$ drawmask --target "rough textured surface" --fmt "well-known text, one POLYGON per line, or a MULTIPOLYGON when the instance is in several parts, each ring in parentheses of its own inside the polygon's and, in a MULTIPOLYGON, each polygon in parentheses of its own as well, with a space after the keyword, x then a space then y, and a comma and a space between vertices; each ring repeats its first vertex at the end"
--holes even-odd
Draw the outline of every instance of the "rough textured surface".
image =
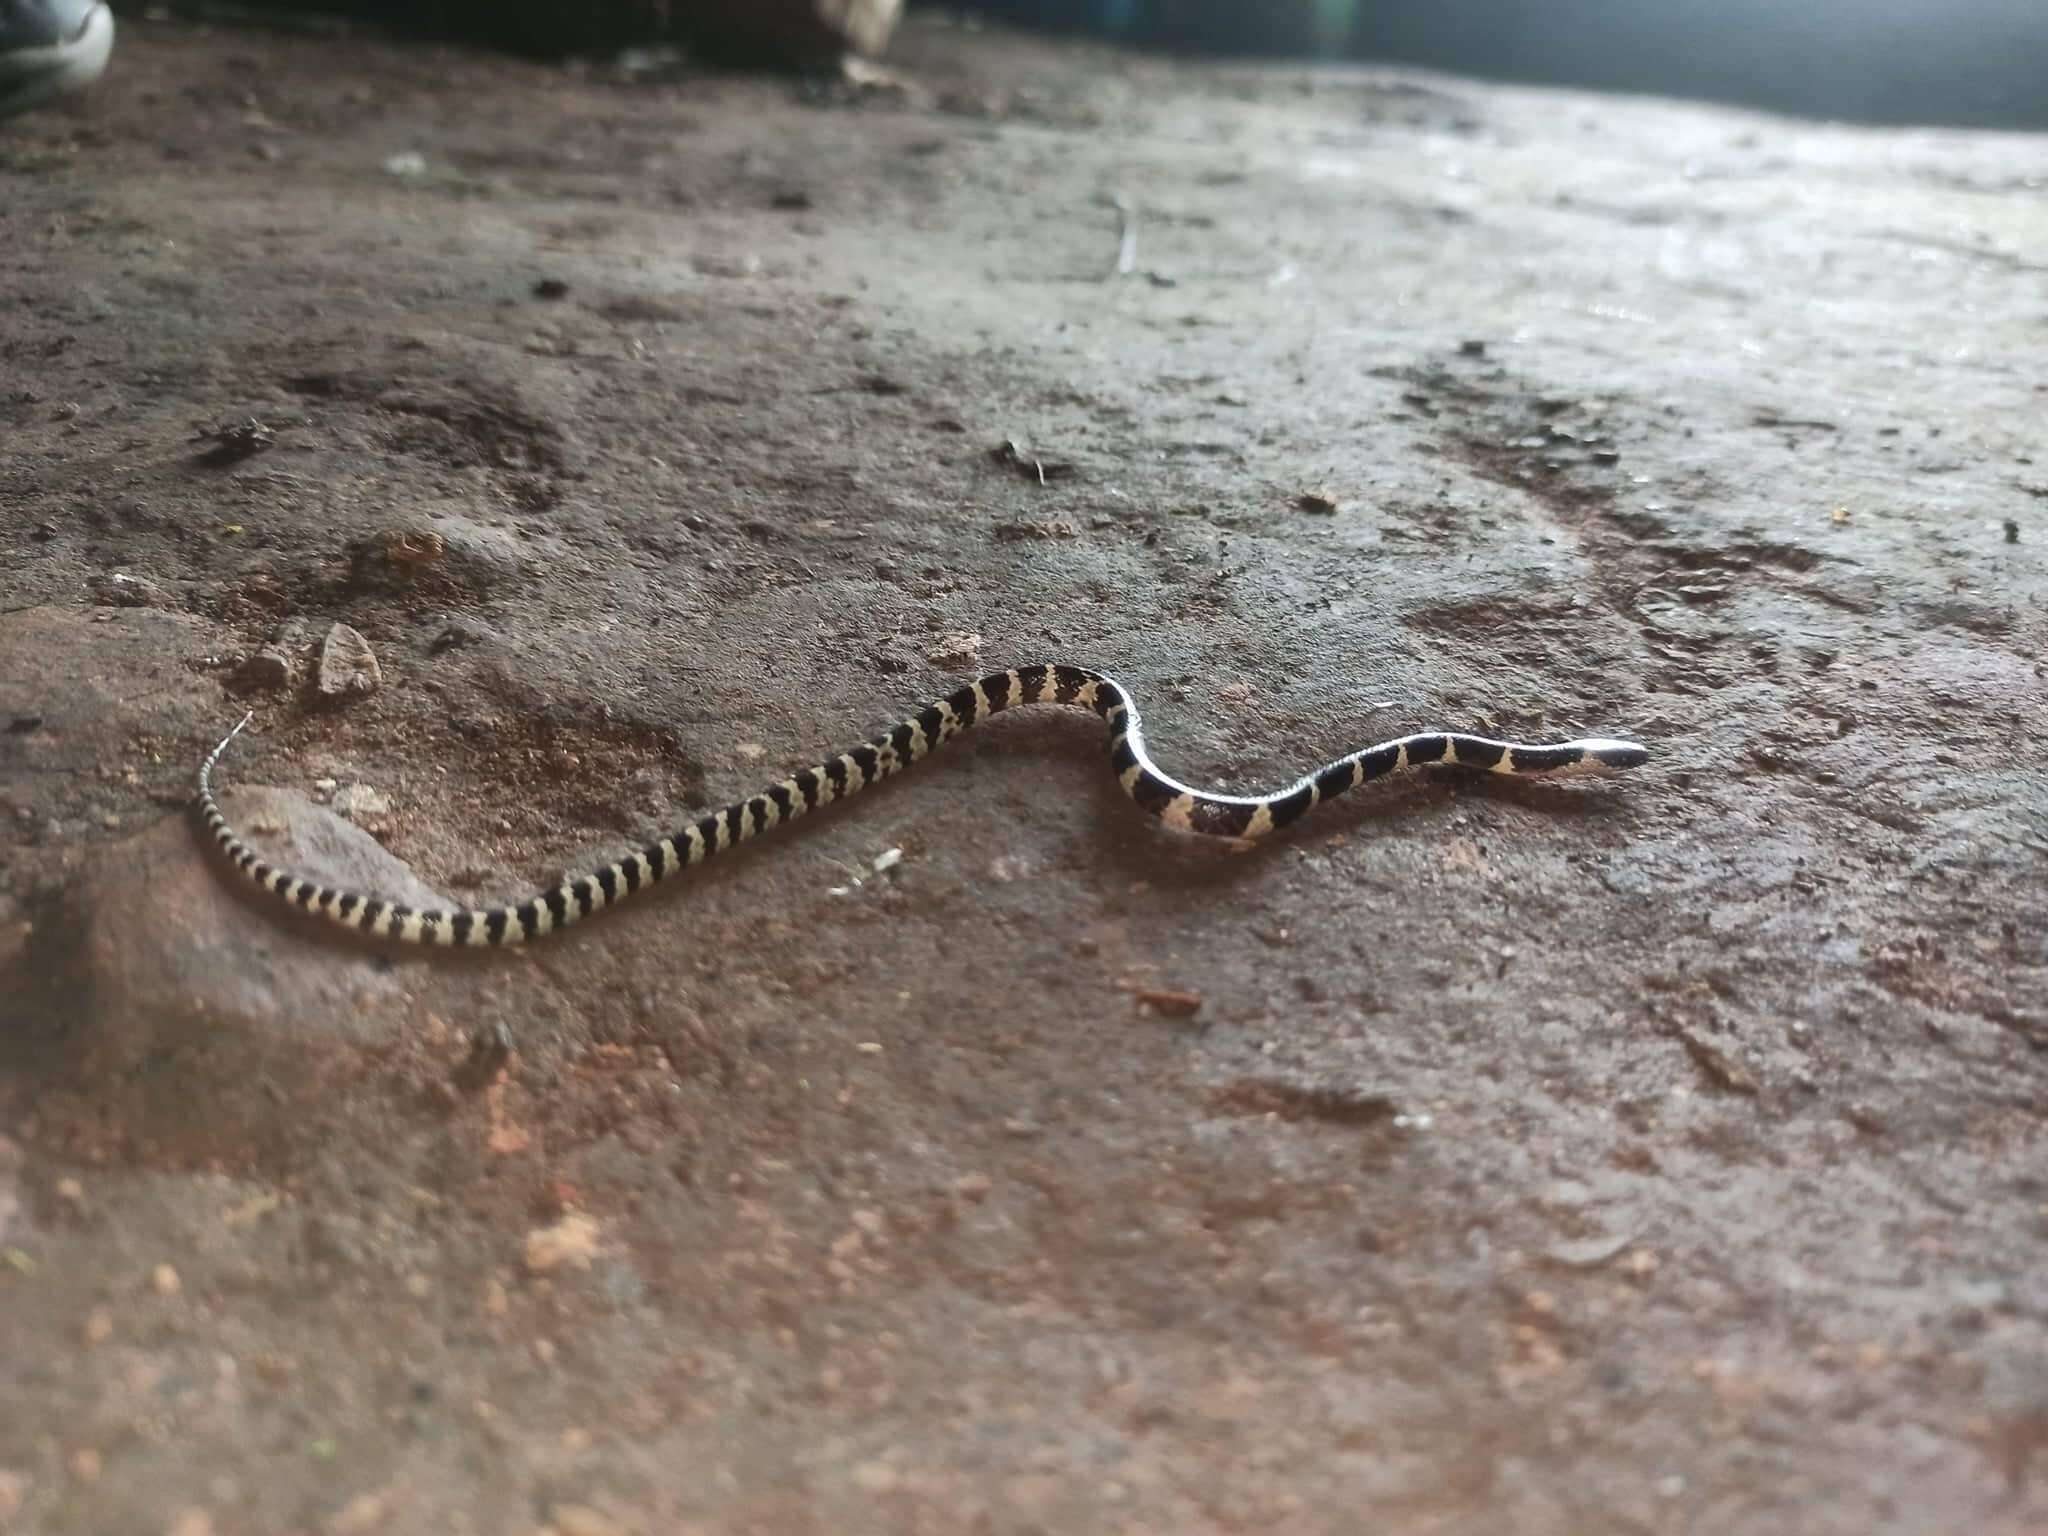
MULTIPOLYGON (((261 912, 251 892, 195 852, 191 826, 173 817, 104 850, 34 931, 26 961, 35 981, 21 1019, 23 1038, 64 1059, 76 1091, 63 1102, 45 1094, 37 1110, 53 1136, 59 1121, 80 1117, 63 1135, 77 1142, 111 1134, 146 1161, 239 1160, 266 1142, 291 1144, 308 1134, 308 1119, 362 1053, 419 1022, 418 999, 407 978, 297 921, 249 929, 261 912)), ((222 803, 265 859, 418 906, 444 903, 367 834, 297 795, 255 788, 222 803)))
POLYGON ((635 83, 472 58, 137 24, 86 116, 27 119, 5 140, 0 605, 0 903, 0 1359, 25 1413, 0 1414, 0 1499, 27 1530, 1316 1531, 1378 1525, 1453 1533, 2038 1531, 2048 1520, 2048 1195, 2044 1167, 2044 609, 2039 142, 1863 132, 1405 76, 1172 66, 908 26, 896 86, 856 90, 706 77, 635 83), (860 737, 979 665, 1071 653, 1133 682, 1167 767, 1207 783, 1271 783, 1360 739, 1425 725, 1640 735, 1660 752, 1647 774, 1597 789, 1422 779, 1343 805, 1245 858, 1180 845, 1133 817, 1104 773, 1094 721, 1015 717, 862 801, 524 955, 414 961, 335 946, 243 905, 173 815, 196 760, 243 707, 235 673, 289 619, 363 633, 385 686, 337 712, 272 694, 224 770, 246 815, 334 829, 296 797, 334 795, 420 881, 467 901, 511 894, 860 737), (255 419, 268 451, 202 463, 194 432, 255 419), (145 861, 172 914, 117 878, 124 852, 145 861))

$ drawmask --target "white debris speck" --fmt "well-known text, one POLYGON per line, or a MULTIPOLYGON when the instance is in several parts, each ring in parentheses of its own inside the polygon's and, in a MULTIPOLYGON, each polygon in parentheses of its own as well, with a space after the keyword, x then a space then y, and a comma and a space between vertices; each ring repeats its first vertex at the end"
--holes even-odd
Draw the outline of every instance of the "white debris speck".
POLYGON ((386 174, 403 179, 415 179, 425 175, 428 169, 428 163, 425 156, 415 151, 406 151, 392 155, 385 160, 382 167, 386 174))

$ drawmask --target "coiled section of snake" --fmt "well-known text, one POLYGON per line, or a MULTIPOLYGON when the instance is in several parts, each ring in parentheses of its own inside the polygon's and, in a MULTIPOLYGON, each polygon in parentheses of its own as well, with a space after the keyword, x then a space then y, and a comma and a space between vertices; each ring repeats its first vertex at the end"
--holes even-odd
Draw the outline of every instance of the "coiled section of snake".
POLYGON ((212 794, 211 772, 248 716, 204 759, 197 778, 197 800, 206 830, 240 875, 290 907, 368 935, 409 944, 467 947, 517 944, 564 929, 725 850, 891 777, 989 716, 1019 705, 1053 703, 1093 710, 1109 727, 1111 763, 1122 789, 1141 810, 1180 831, 1229 839, 1256 839, 1288 825, 1316 805, 1378 778, 1418 765, 1447 763, 1518 775, 1555 775, 1629 768, 1648 759, 1645 747, 1622 740, 1587 739, 1548 745, 1524 745, 1443 731, 1411 735, 1352 752, 1272 794, 1244 797, 1213 794, 1180 783, 1159 770, 1146 751, 1135 705, 1125 688, 1102 673, 1075 666, 1042 664, 991 674, 929 705, 893 730, 703 818, 607 865, 518 903, 481 909, 421 910, 326 886, 270 865, 232 830, 212 794))

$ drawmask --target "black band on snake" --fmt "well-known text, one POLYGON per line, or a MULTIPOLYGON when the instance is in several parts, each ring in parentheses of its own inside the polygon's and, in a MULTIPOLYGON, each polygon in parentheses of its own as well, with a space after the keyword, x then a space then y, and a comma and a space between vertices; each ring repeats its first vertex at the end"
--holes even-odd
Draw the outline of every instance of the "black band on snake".
POLYGON ((1441 731, 1411 735, 1350 753, 1275 793, 1246 797, 1217 795, 1183 785, 1158 770, 1146 750, 1129 691, 1102 673, 1079 667, 1046 664, 993 673, 935 702, 889 732, 682 828, 618 860, 516 904, 481 909, 419 910, 319 884, 264 862, 228 825, 210 790, 212 770, 249 715, 204 759, 197 777, 197 801, 210 837, 243 876, 291 907, 372 936, 418 945, 487 946, 519 944, 572 925, 731 847, 888 778, 989 716, 1025 704, 1054 703, 1094 710, 1109 727, 1111 762, 1122 788, 1139 808, 1176 830, 1228 839, 1257 839, 1289 824, 1317 805, 1377 778, 1422 764, 1455 764, 1515 775, 1562 775, 1633 767, 1649 757, 1645 747, 1622 740, 1590 739, 1530 746, 1441 731))

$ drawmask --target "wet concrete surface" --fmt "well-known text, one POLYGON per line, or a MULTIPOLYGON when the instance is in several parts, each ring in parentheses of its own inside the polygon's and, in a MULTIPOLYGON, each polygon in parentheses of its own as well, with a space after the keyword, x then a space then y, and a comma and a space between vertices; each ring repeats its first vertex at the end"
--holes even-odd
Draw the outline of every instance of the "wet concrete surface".
POLYGON ((2036 1449, 2048 1435, 2044 682, 2048 237, 2038 137, 1868 131, 1408 74, 1156 62, 923 22, 866 85, 548 69, 444 51, 137 23, 97 96, 0 138, 0 609, 0 1127, 0 1517, 30 1531, 856 1531, 2027 1532, 2048 1522, 2036 1449), (866 736, 982 668, 1055 657, 1105 667, 1133 687, 1168 771, 1239 791, 1413 728, 1641 738, 1652 765, 1602 784, 1512 784, 1439 773, 1366 791, 1247 855, 1187 844, 1136 817, 1103 768, 1099 723, 1041 711, 998 720, 918 771, 530 952, 427 959, 338 943, 254 905, 174 833, 196 760, 246 707, 258 718, 222 770, 251 832, 329 878, 403 877, 466 901, 511 897, 866 736), (245 663, 340 621, 370 641, 382 686, 335 704, 245 663))

